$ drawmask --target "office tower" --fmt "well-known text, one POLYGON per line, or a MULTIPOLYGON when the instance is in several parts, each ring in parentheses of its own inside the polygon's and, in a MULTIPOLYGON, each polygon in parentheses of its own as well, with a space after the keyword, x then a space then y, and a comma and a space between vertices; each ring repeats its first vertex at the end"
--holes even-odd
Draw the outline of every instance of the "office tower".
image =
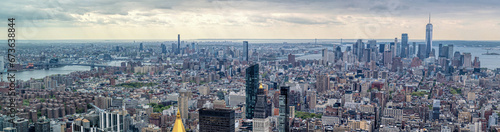
POLYGON ((417 56, 418 56, 420 60, 424 60, 427 56, 427 52, 426 54, 427 51, 426 44, 419 44, 418 49, 419 49, 418 52, 417 56))
POLYGON ((143 43, 140 43, 140 45, 139 50, 142 51, 144 50, 143 45, 143 43))
POLYGON ((289 111, 288 96, 290 89, 290 87, 288 86, 283 86, 280 88, 279 103, 279 109, 278 128, 278 132, 289 132, 289 122, 288 120, 290 111, 289 113, 289 111))
POLYGON ((429 15, 429 22, 426 26, 426 41, 425 39, 426 43, 426 57, 430 57, 429 56, 431 52, 432 46, 432 39, 433 29, 433 25, 431 24, 430 13, 429 15))
POLYGON ((323 49, 322 50, 322 63, 323 65, 327 65, 328 64, 329 56, 328 50, 325 48, 323 49))
POLYGON ((270 123, 266 112, 268 104, 267 103, 267 98, 263 88, 262 84, 260 84, 257 95, 257 99, 254 112, 253 123, 253 131, 260 132, 268 132, 270 127, 270 123))
POLYGON ((184 121, 184 119, 188 119, 188 102, 190 98, 191 94, 192 93, 188 91, 184 88, 183 88, 179 90, 178 105, 181 115, 181 117, 184 121))
POLYGON ((35 132, 50 132, 51 130, 50 124, 50 120, 44 118, 40 118, 35 124, 35 132))
POLYGON ((393 57, 392 51, 385 51, 383 55, 384 55, 383 58, 383 63, 385 67, 387 67, 391 65, 392 63, 392 55, 393 57))
POLYGON ((179 54, 181 54, 180 49, 180 34, 178 34, 178 40, 177 49, 176 53, 179 54))
POLYGON ((450 44, 450 45, 447 46, 448 52, 448 56, 447 57, 448 59, 452 59, 453 57, 453 52, 454 54, 453 48, 454 46, 450 44))
POLYGON ((473 63, 472 67, 473 65, 473 68, 480 68, 480 64, 479 57, 475 57, 473 63))
POLYGON ((464 58, 463 61, 463 67, 468 68, 472 68, 472 59, 471 61, 472 57, 471 59, 471 53, 463 53, 464 58))
MULTIPOLYGON (((98 124, 96 124, 100 127, 96 129, 99 131, 128 131, 129 127, 128 126, 132 124, 132 119, 130 115, 124 110, 115 111, 111 112, 102 110, 103 109, 98 109, 98 124)), ((74 127, 73 127, 73 129, 79 129, 74 127)), ((83 119, 87 121, 89 120, 87 119, 83 119)), ((79 125, 82 126, 86 126, 84 125, 79 125)), ((80 120, 84 121, 81 119, 80 119, 80 120)))
POLYGON ((417 51, 416 48, 417 50, 416 43, 417 42, 413 42, 412 55, 413 56, 414 56, 418 53, 415 52, 417 51))
POLYGON ((401 56, 402 58, 406 58, 409 57, 409 48, 408 39, 408 35, 407 33, 403 33, 402 35, 401 42, 401 56))
POLYGON ((249 60, 249 50, 248 47, 249 49, 248 41, 243 41, 243 60, 248 62, 249 60))
POLYGON ((439 119, 440 111, 440 106, 441 108, 440 104, 440 100, 435 100, 433 101, 433 105, 432 110, 433 108, 431 115, 430 113, 431 117, 430 119, 433 120, 437 120, 439 119))
POLYGON ((376 40, 368 40, 367 48, 376 48, 376 40))
POLYGON ((294 55, 290 53, 288 56, 288 63, 294 64, 295 62, 295 55, 294 55))
POLYGON ((19 118, 13 121, 14 128, 15 127, 17 131, 18 132, 28 132, 29 126, 28 128, 29 121, 26 119, 23 118, 19 118))
POLYGON ((325 92, 329 90, 329 79, 328 74, 319 74, 321 75, 317 75, 316 80, 316 87, 317 91, 321 93, 325 92))
POLYGON ((369 48, 363 50, 363 56, 361 62, 370 62, 371 49, 367 49, 369 48))
MULTIPOLYGON (((316 91, 314 90, 309 90, 305 93, 307 94, 307 99, 306 97, 308 104, 307 103, 308 107, 309 111, 310 111, 314 112, 316 107, 316 100, 317 102, 316 95, 316 91)), ((292 114, 291 117, 294 117, 292 114)), ((294 111, 289 111, 292 112, 294 111)))
POLYGON ((341 60, 342 56, 343 56, 342 51, 340 45, 338 46, 336 46, 335 51, 335 61, 337 61, 341 60))
POLYGON ((356 57, 356 60, 360 61, 363 54, 364 44, 362 41, 362 39, 358 39, 356 42, 356 43, 353 44, 353 54, 356 55, 357 59, 356 57))
POLYGON ((394 41, 394 46, 392 50, 391 48, 392 54, 393 52, 393 57, 399 57, 400 55, 400 47, 401 47, 398 42, 398 40, 396 37, 394 41))
POLYGON ((4 62, 4 56, 0 56, 0 72, 1 72, 5 71, 4 62))
POLYGON ((379 53, 384 53, 385 49, 385 44, 380 44, 379 47, 379 53))
POLYGON ((196 50, 196 46, 194 42, 192 43, 191 44, 191 50, 195 51, 196 50))
POLYGON ((167 49, 165 44, 162 43, 161 46, 162 53, 165 54, 167 53, 167 49))
POLYGON ((177 52, 177 48, 175 47, 177 47, 175 43, 172 43, 171 46, 171 52, 172 54, 176 54, 177 52))
POLYGON ((259 64, 254 64, 246 69, 246 112, 245 114, 247 119, 253 119, 257 96, 257 90, 259 83, 259 64))
POLYGON ((235 111, 231 109, 211 109, 203 108, 199 110, 199 128, 200 132, 218 132, 216 131, 225 132, 234 132, 235 130, 235 111))

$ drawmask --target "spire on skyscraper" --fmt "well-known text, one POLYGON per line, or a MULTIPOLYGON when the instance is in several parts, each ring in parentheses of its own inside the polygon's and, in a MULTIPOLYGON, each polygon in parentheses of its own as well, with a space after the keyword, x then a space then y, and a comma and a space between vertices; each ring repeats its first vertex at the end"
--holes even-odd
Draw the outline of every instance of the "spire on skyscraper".
POLYGON ((431 23, 431 13, 429 13, 429 23, 431 23))

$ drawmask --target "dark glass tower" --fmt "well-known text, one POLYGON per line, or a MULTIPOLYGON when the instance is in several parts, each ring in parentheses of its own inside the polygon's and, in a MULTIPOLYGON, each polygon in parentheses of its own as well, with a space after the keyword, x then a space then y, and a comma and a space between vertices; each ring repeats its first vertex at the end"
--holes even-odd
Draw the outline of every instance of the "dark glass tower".
POLYGON ((234 132, 235 130, 235 114, 234 110, 228 109, 205 109, 205 108, 199 110, 199 124, 200 132, 214 132, 218 131, 225 132, 234 132))
POLYGON ((288 86, 283 86, 280 88, 279 103, 279 116, 278 120, 279 126, 278 128, 279 132, 289 132, 289 121, 288 123, 289 111, 288 96, 290 87, 288 86))
POLYGON ((243 41, 243 60, 248 62, 249 58, 249 53, 248 52, 249 50, 248 47, 249 49, 248 45, 248 41, 243 41))
POLYGON ((249 119, 253 119, 255 106, 256 105, 257 95, 257 90, 259 83, 259 65, 257 64, 251 66, 246 69, 246 114, 246 118, 249 119))

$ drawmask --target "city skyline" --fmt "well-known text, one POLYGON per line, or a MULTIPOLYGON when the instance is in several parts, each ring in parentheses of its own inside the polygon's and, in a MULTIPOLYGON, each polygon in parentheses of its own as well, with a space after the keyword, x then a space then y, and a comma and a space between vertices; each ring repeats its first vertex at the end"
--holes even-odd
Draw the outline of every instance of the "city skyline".
POLYGON ((174 34, 183 34, 185 39, 284 39, 290 38, 303 39, 336 39, 341 38, 358 39, 385 39, 397 37, 402 33, 406 33, 410 35, 409 39, 425 39, 425 25, 428 21, 427 15, 432 12, 434 28, 433 39, 438 40, 500 40, 498 31, 500 27, 499 18, 493 17, 500 12, 498 6, 500 2, 496 1, 400 1, 393 0, 375 1, 307 1, 292 1, 286 2, 269 0, 245 1, 207 1, 203 0, 162 2, 153 0, 144 2, 91 1, 82 3, 70 0, 66 1, 45 0, 37 2, 18 1, 14 2, 6 2, 7 7, 22 7, 11 10, 3 9, 0 15, 5 18, 12 17, 17 18, 18 38, 22 40, 94 39, 173 39, 174 34))

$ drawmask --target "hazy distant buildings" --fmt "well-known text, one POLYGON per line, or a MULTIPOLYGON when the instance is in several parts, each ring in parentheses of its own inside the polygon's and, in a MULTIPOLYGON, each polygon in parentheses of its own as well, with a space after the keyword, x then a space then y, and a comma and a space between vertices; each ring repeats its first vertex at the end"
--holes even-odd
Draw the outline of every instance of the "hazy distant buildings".
POLYGON ((257 98, 257 92, 259 84, 259 64, 254 64, 246 69, 246 112, 245 114, 247 119, 253 119, 255 106, 257 98))

